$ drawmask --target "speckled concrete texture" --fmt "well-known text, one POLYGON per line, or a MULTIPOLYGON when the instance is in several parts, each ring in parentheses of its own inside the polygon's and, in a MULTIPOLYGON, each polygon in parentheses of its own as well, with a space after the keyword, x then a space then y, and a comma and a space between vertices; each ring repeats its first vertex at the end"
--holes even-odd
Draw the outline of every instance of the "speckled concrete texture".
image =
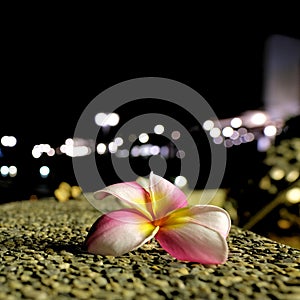
POLYGON ((101 213, 86 200, 70 200, 63 203, 51 198, 34 201, 20 201, 0 205, 0 299, 10 300, 15 299, 59 300, 66 299, 176 299, 282 299, 291 300, 300 299, 300 250, 276 242, 233 226, 228 238, 229 250, 229 259, 224 265, 204 265, 176 260, 163 250, 155 240, 134 251, 120 257, 93 255, 84 252, 81 247, 90 227, 101 213))

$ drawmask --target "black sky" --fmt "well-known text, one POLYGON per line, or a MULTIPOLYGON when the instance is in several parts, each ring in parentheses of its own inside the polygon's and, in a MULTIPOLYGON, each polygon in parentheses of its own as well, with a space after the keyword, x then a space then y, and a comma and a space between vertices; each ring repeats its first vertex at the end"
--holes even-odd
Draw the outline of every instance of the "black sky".
MULTIPOLYGON (((36 3, 14 4, 9 10, 3 7, 1 11, 1 38, 0 67, 1 82, 0 97, 0 137, 4 135, 13 135, 17 137, 19 147, 11 157, 5 157, 5 164, 20 165, 18 179, 23 188, 12 188, 21 193, 14 197, 27 199, 32 193, 37 193, 34 184, 35 180, 40 180, 38 171, 40 161, 33 160, 31 153, 34 144, 47 143, 56 148, 73 135, 77 121, 84 109, 95 97, 106 89, 123 81, 135 78, 152 76, 173 79, 187 85, 200 93, 211 106, 219 118, 231 117, 246 110, 262 108, 263 102, 264 51, 267 39, 274 34, 279 34, 300 38, 298 10, 288 4, 279 4, 275 15, 273 6, 264 12, 261 5, 252 11, 246 6, 238 10, 236 4, 230 14, 217 5, 209 12, 199 7, 188 7, 188 12, 184 11, 181 3, 177 13, 171 10, 177 5, 172 2, 173 7, 168 7, 167 11, 161 11, 161 3, 150 12, 150 7, 134 7, 130 14, 117 4, 110 12, 103 8, 92 8, 87 12, 80 4, 49 6, 42 7, 36 3), (290 17, 294 11, 297 17, 290 17)), ((73 178, 71 162, 68 158, 60 156, 51 166, 57 176, 53 182, 53 188, 63 179, 73 178)), ((3 195, 3 200, 12 195, 10 189, 8 193, 3 195)), ((233 155, 235 159, 240 152, 233 155)))
POLYGON ((37 24, 28 25, 24 23, 4 33, 1 60, 1 105, 0 134, 19 135, 40 143, 55 140, 61 140, 72 135, 81 112, 99 93, 115 84, 132 78, 152 76, 170 78, 181 82, 193 88, 203 96, 220 118, 233 116, 249 109, 257 109, 263 106, 263 91, 264 53, 266 40, 273 34, 281 34, 293 37, 299 37, 296 27, 283 28, 279 26, 240 28, 236 26, 218 26, 216 30, 207 30, 200 25, 186 29, 179 26, 173 27, 168 25, 160 30, 156 29, 137 30, 138 26, 133 31, 123 30, 119 27, 108 32, 104 27, 93 28, 93 32, 81 31, 79 27, 57 27, 45 26, 41 30, 37 24))

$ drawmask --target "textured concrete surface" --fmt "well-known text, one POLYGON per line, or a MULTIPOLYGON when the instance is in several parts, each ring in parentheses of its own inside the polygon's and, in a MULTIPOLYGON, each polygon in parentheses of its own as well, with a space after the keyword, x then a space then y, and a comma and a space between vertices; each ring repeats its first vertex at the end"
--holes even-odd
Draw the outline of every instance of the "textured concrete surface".
POLYGON ((81 246, 89 229, 101 212, 97 210, 86 200, 72 200, 62 203, 54 199, 41 199, 43 200, 13 202, 0 205, 0 299, 10 300, 15 299, 53 299, 57 300, 64 299, 195 299, 300 299, 300 250, 262 237, 250 231, 244 231, 233 225, 228 240, 230 251, 228 261, 222 265, 204 265, 176 260, 163 250, 155 240, 137 250, 120 257, 93 255, 83 252, 81 246))

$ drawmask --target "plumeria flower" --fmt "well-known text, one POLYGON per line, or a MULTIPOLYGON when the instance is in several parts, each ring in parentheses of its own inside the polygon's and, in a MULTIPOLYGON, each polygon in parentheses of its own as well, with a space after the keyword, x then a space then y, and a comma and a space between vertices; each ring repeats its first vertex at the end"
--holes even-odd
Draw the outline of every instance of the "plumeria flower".
POLYGON ((163 249, 172 256, 180 260, 208 264, 221 264, 227 261, 228 253, 227 237, 231 226, 230 215, 223 209, 217 206, 209 205, 200 205, 188 206, 186 195, 177 187, 167 180, 151 172, 149 178, 149 187, 144 187, 137 182, 131 182, 119 183, 108 186, 94 193, 95 198, 101 200, 111 195, 125 203, 126 207, 118 210, 111 211, 99 217, 92 226, 87 236, 84 244, 87 252, 94 254, 116 256, 120 256, 130 251, 137 249, 153 238, 157 240, 163 249))

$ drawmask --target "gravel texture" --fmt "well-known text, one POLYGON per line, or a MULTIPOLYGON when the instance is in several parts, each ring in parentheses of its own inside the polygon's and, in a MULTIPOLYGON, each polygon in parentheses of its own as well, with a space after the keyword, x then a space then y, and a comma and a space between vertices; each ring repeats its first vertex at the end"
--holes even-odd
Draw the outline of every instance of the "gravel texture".
POLYGON ((249 231, 244 231, 233 225, 228 240, 230 252, 228 261, 222 265, 204 265, 176 260, 164 251, 154 240, 137 250, 120 257, 93 255, 83 252, 81 246, 89 229, 100 213, 86 199, 69 201, 62 203, 54 199, 41 199, 43 200, 13 202, 0 205, 0 263, 0 299, 10 300, 15 299, 59 300, 66 299, 136 299, 140 300, 153 299, 172 299, 176 300, 189 299, 278 299, 294 300, 300 299, 300 250, 278 243, 249 231))

